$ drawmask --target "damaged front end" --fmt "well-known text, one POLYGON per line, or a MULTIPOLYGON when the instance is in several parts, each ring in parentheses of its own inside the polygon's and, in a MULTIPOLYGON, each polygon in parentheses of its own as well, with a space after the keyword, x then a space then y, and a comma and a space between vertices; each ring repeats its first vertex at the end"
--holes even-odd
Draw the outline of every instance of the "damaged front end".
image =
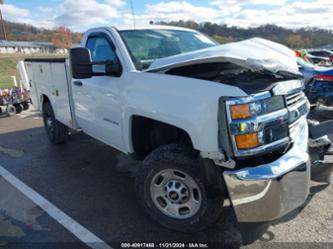
POLYGON ((302 76, 298 70, 297 64, 295 60, 294 52, 282 45, 260 38, 254 38, 238 42, 230 43, 167 57, 155 60, 145 72, 154 72, 200 79, 238 87, 249 95, 271 90, 278 82, 301 78, 302 76))
POLYGON ((221 114, 226 117, 224 121, 228 123, 228 132, 222 135, 221 144, 225 143, 225 136, 230 137, 231 149, 230 153, 236 162, 236 168, 232 170, 226 170, 223 174, 231 201, 241 228, 245 241, 256 232, 261 233, 261 228, 265 230, 269 224, 277 221, 289 213, 301 207, 307 198, 310 186, 310 179, 322 182, 328 182, 333 168, 333 160, 327 156, 331 143, 327 135, 333 132, 333 121, 328 121, 321 123, 307 120, 307 116, 310 110, 310 105, 303 91, 301 80, 293 80, 279 83, 269 91, 251 95, 247 98, 229 98, 221 100, 221 109, 226 111, 221 114), (240 144, 237 137, 244 136, 248 142, 250 134, 255 134, 256 142, 240 144), (237 116, 237 110, 244 110, 244 104, 252 116, 237 116))
MULTIPOLYGON (((232 152, 233 157, 238 167, 232 170, 226 170, 223 174, 231 201, 241 228, 250 227, 253 234, 253 224, 260 224, 267 225, 300 207, 307 198, 310 186, 310 158, 308 152, 308 126, 306 118, 309 111, 309 103, 302 90, 301 80, 294 80, 279 83, 270 91, 252 95, 248 98, 230 98, 222 101, 221 108, 226 110, 226 117, 232 152), (237 106, 250 104, 251 113, 251 117, 238 117, 233 114, 237 106), (240 144, 238 138, 243 136, 247 142, 249 134, 255 134, 256 143, 240 144)), ((243 237, 248 236, 248 230, 243 231, 243 237)), ((221 139, 221 144, 225 142, 225 133, 221 139)))
MULTIPOLYGON (((206 80, 224 85, 231 85, 236 86, 243 90, 249 96, 236 98, 225 96, 220 98, 219 109, 219 140, 220 150, 224 157, 225 161, 234 162, 229 164, 229 169, 223 171, 223 177, 238 221, 240 225, 245 242, 251 242, 251 236, 261 228, 266 229, 268 225, 302 206, 305 202, 309 194, 311 174, 311 160, 309 154, 309 128, 307 118, 310 109, 310 105, 303 91, 303 83, 292 51, 281 45, 261 39, 252 39, 246 41, 215 47, 182 55, 173 56, 159 60, 153 63, 147 71, 189 77, 206 80)), ((223 163, 218 163, 214 160, 216 164, 224 167, 223 163)), ((320 129, 316 128, 312 127, 312 131, 320 129)), ((321 160, 317 160, 317 164, 321 164, 321 160)))

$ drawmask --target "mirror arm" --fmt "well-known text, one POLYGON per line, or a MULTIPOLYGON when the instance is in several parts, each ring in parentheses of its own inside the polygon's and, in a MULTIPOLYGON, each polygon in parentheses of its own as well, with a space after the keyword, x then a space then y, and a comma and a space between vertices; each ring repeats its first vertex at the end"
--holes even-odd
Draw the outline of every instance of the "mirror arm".
POLYGON ((76 65, 83 66, 89 66, 93 64, 89 63, 79 63, 76 65))
POLYGON ((84 66, 97 65, 103 65, 106 63, 102 61, 96 61, 98 62, 84 63, 80 63, 76 65, 84 66))
POLYGON ((104 73, 98 72, 94 72, 93 71, 92 76, 104 76, 108 74, 104 73))
POLYGON ((91 65, 104 65, 107 63, 104 61, 94 61, 96 62, 92 62, 91 65))

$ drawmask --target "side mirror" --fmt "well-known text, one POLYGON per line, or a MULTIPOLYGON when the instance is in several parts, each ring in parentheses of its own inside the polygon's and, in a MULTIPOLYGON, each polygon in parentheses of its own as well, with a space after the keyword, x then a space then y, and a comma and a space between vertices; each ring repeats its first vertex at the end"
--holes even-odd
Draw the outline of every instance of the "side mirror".
POLYGON ((76 48, 74 48, 70 49, 70 62, 72 77, 75 79, 84 79, 91 78, 93 75, 93 71, 91 57, 89 49, 80 47, 76 48))
POLYGON ((106 75, 119 77, 120 76, 122 72, 122 68, 120 64, 118 62, 112 61, 107 61, 105 64, 105 73, 106 75))

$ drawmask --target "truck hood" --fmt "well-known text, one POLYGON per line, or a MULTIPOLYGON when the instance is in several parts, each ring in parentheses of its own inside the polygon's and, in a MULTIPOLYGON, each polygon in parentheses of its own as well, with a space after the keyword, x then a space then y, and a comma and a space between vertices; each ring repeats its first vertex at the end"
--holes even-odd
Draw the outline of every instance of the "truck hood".
POLYGON ((167 57, 155 60, 146 71, 149 72, 154 72, 167 71, 167 70, 183 66, 202 63, 223 62, 229 62, 248 69, 256 71, 268 71, 272 73, 284 72, 290 74, 300 76, 294 52, 288 48, 280 44, 260 38, 253 38, 247 40, 221 45, 172 56, 167 57))

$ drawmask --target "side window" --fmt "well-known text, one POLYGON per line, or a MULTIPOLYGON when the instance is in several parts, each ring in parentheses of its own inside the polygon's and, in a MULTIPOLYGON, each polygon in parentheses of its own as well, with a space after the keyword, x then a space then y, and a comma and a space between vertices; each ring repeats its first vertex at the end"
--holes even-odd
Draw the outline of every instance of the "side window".
POLYGON ((116 59, 116 55, 107 39, 103 37, 92 37, 88 39, 86 47, 90 50, 93 62, 101 62, 109 60, 113 61, 116 59))
MULTIPOLYGON (((110 43, 105 37, 101 36, 92 36, 94 37, 89 37, 87 41, 86 47, 90 50, 93 63, 94 62, 102 62, 111 61, 115 62, 117 61, 117 57, 110 43)), ((93 65, 93 71, 96 72, 105 72, 105 65, 93 65)))

